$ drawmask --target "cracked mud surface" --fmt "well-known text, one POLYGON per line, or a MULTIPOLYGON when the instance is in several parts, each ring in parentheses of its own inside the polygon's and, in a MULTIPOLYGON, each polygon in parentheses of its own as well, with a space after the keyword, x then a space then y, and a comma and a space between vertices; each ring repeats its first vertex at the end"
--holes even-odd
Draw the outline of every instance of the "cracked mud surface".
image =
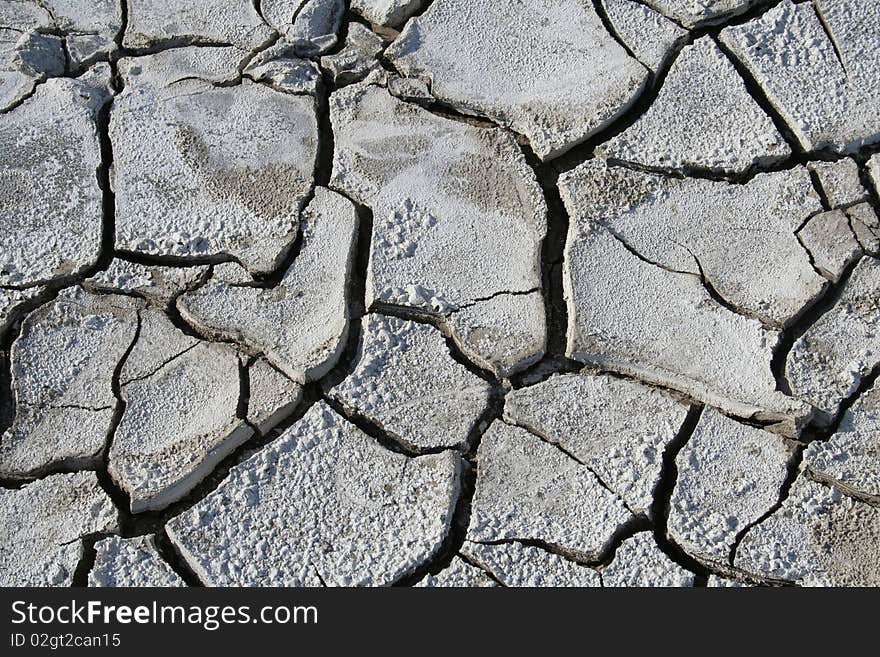
POLYGON ((880 5, 862 0, 522 0, 509 6, 482 0, 104 0, 13 0, 0 9, 0 585, 153 586, 683 587, 880 585, 880 39, 880 5))

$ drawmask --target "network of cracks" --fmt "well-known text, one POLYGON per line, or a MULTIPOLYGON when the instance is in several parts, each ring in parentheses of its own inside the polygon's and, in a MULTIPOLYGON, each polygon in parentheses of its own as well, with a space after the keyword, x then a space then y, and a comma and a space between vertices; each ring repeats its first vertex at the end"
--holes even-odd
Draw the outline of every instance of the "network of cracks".
POLYGON ((11 0, 0 5, 0 584, 8 586, 811 586, 880 584, 880 19, 880 4, 855 0, 432 0, 106 0, 11 0))

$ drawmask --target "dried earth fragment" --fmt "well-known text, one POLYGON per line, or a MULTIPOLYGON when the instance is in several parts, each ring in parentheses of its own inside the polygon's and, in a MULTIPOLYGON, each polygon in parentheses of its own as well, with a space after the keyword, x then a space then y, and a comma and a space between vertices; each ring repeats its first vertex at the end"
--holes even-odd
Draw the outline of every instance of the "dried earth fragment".
POLYGON ((247 369, 249 396, 247 410, 247 418, 249 423, 262 433, 268 430, 290 415, 302 399, 303 387, 299 384, 294 382, 277 370, 267 361, 261 358, 254 361, 247 369))
POLYGON ((866 256, 857 264, 837 301, 794 343, 786 363, 785 374, 793 395, 810 403, 818 410, 816 420, 826 426, 836 416, 841 403, 857 391, 863 380, 880 362, 880 268, 880 261, 866 256))
POLYGON ((844 210, 850 224, 851 229, 863 251, 876 258, 880 257, 880 218, 870 203, 864 202, 852 206, 844 210))
POLYGON ((759 174, 743 185, 697 179, 678 179, 616 167, 592 159, 561 178, 561 192, 569 210, 580 223, 592 221, 605 226, 641 258, 668 270, 701 276, 731 306, 776 327, 789 324, 824 291, 827 281, 816 273, 795 233, 808 217, 823 210, 805 169, 759 174))
POLYGON ((109 128, 114 150, 116 206, 116 248, 163 257, 191 258, 230 257, 238 260, 253 273, 269 273, 279 265, 296 238, 300 211, 312 187, 318 139, 314 97, 282 93, 246 79, 236 86, 215 86, 200 78, 222 76, 238 55, 236 49, 215 49, 218 63, 209 62, 203 48, 185 48, 119 62, 128 85, 115 102, 109 128))
POLYGON ((351 0, 351 9, 372 23, 386 27, 398 28, 410 17, 421 10, 426 5, 426 0, 351 0))
POLYGON ((731 579, 724 578, 710 573, 706 585, 709 588, 744 588, 750 585, 731 579))
MULTIPOLYGON (((36 60, 42 72, 52 75, 62 75, 66 69, 65 58, 74 72, 99 60, 106 60, 115 47, 114 39, 121 28, 122 16, 120 3, 113 0, 18 0, 4 2, 0 8, 0 61, 8 50, 18 50, 20 54, 18 64, 25 63, 30 67, 36 60), (52 72, 44 65, 52 62, 52 72), (13 47, 19 38, 18 47, 13 47), (60 35, 64 34, 63 45, 60 35)), ((0 86, 6 91, 8 79, 4 73, 0 73, 0 86)), ((15 62, 10 70, 16 70, 15 62)))
POLYGON ((586 227, 571 245, 566 256, 569 312, 574 321, 569 328, 568 355, 576 360, 641 378, 649 382, 680 390, 739 416, 780 422, 779 431, 796 435, 810 415, 809 408, 776 391, 771 365, 778 334, 761 326, 759 322, 732 313, 716 303, 694 276, 669 272, 641 260, 632 254, 605 229, 594 225, 586 227))
POLYGON ((465 356, 476 365, 501 377, 506 377, 538 361, 545 352, 547 338, 544 300, 540 290, 524 294, 511 294, 503 293, 482 301, 478 301, 450 312, 443 323, 465 356))
POLYGON ((280 42, 257 55, 244 67, 244 75, 255 81, 267 84, 275 90, 292 94, 317 94, 321 85, 321 72, 315 63, 297 56, 293 47, 285 42, 280 42))
POLYGON ((433 104, 435 100, 427 86, 423 81, 412 78, 407 78, 394 75, 389 75, 387 81, 387 85, 389 93, 396 97, 406 101, 429 105, 433 104))
POLYGON ((290 29, 284 32, 285 40, 291 43, 298 55, 306 57, 313 57, 326 52, 335 46, 337 42, 337 36, 346 8, 345 0, 306 0, 299 11, 290 29))
MULTIPOLYGON (((615 211, 601 198, 617 190, 596 185, 597 164, 587 164, 560 178, 561 193, 572 218, 565 252, 564 283, 569 315, 567 355, 577 360, 644 379, 651 382, 683 391, 735 415, 779 422, 778 431, 796 435, 811 413, 807 406, 778 392, 770 366, 779 334, 717 303, 695 275, 672 271, 651 263, 634 254, 605 227, 592 220, 615 211)), ((616 185, 622 199, 644 197, 643 190, 623 176, 616 185)), ((658 249, 657 255, 667 257, 679 253, 674 263, 686 268, 694 268, 678 248, 665 254, 658 249)), ((687 184, 707 181, 671 182, 662 184, 687 184)), ((672 249, 672 241, 661 242, 672 249)))
POLYGON ((336 85, 343 85, 357 82, 363 79, 372 71, 380 67, 377 57, 384 46, 384 41, 379 36, 363 25, 352 22, 348 28, 348 32, 344 48, 339 52, 321 58, 321 66, 329 71, 336 85))
POLYGON ((95 548, 97 553, 95 562, 88 576, 89 587, 183 587, 185 583, 158 554, 154 536, 142 536, 130 539, 123 539, 115 536, 97 542, 95 548))
POLYGON ((652 533, 646 531, 638 533, 624 541, 617 549, 611 563, 601 571, 602 584, 607 587, 691 587, 694 583, 695 575, 670 560, 658 547, 652 533))
POLYGON ((103 293, 116 293, 129 294, 141 297, 160 307, 165 307, 179 294, 196 286, 208 273, 208 266, 178 267, 149 266, 118 259, 114 259, 107 268, 85 280, 82 285, 88 292, 103 293))
POLYGON ((133 381, 147 379, 176 357, 196 347, 201 341, 197 338, 178 329, 162 311, 149 307, 140 312, 140 327, 137 337, 120 371, 120 386, 133 381))
POLYGON ((65 58, 62 39, 56 36, 32 32, 28 32, 17 42, 12 62, 19 70, 32 76, 36 79, 42 79, 46 77, 59 76, 65 74, 65 58))
POLYGON ((880 586, 880 510, 841 494, 838 490, 821 485, 801 476, 794 484, 788 497, 778 511, 748 532, 739 547, 734 564, 738 568, 753 576, 787 581, 806 586, 880 586))
POLYGON ((509 393, 506 398, 504 417, 558 445, 594 471, 610 489, 617 493, 634 512, 648 513, 653 500, 653 493, 661 473, 663 452, 668 444, 677 434, 687 415, 688 407, 659 390, 614 377, 567 374, 553 377, 544 382, 509 393))
POLYGON ((0 439, 0 473, 6 476, 24 476, 36 474, 53 465, 82 466, 94 464, 104 447, 116 404, 112 386, 114 371, 135 339, 138 329, 138 313, 143 303, 127 296, 100 296, 89 294, 78 288, 69 288, 60 292, 57 298, 31 313, 24 321, 21 332, 12 347, 11 370, 16 413, 12 427, 0 439))
MULTIPOLYGON (((243 49, 232 46, 175 47, 144 56, 123 58, 118 61, 119 72, 126 87, 134 87, 131 94, 142 95, 149 93, 156 94, 168 86, 173 90, 176 85, 184 85, 189 82, 203 81, 220 86, 235 85, 240 75, 240 70, 249 60, 249 53, 243 49)), ((267 52, 272 52, 271 47, 254 57, 255 60, 267 52)))
POLYGON ((667 530, 670 538, 690 555, 704 563, 727 567, 731 549, 740 533, 770 510, 777 501, 788 472, 788 463, 793 453, 779 436, 739 423, 706 406, 691 438, 676 457, 678 478, 670 501, 667 530))
POLYGON ((829 206, 833 209, 845 207, 867 200, 867 192, 861 184, 858 167, 855 161, 849 158, 843 158, 832 162, 820 161, 807 163, 807 168, 816 175, 829 206))
POLYGON ((184 334, 160 311, 148 310, 143 313, 139 338, 121 371, 121 387, 125 408, 110 449, 108 470, 116 483, 129 495, 132 513, 161 509, 184 496, 225 457, 253 435, 253 430, 237 413, 241 389, 239 378, 239 355, 226 345, 204 342, 184 334))
POLYGON ((598 573, 593 569, 537 547, 525 545, 519 542, 507 542, 496 544, 485 544, 466 541, 461 552, 474 562, 479 564, 494 575, 504 586, 513 587, 601 587, 601 579, 598 573))
POLYGON ((100 251, 102 230, 102 195, 97 174, 102 161, 96 126, 97 115, 106 98, 106 90, 88 81, 65 79, 51 79, 40 85, 34 94, 13 110, 0 115, 0 198, 4 198, 0 214, 0 284, 23 287, 59 278, 75 276, 95 264, 100 251))
POLYGON ((414 586, 420 588, 464 588, 487 587, 495 587, 499 585, 482 570, 456 556, 445 569, 434 575, 429 574, 414 586))
POLYGON ((687 35, 687 31, 648 6, 634 0, 602 0, 602 5, 615 32, 640 62, 655 73, 663 66, 676 43, 687 35))
POLYGON ((490 384, 473 374, 453 359, 441 334, 431 326, 380 315, 369 315, 365 319, 351 374, 329 391, 329 395, 351 411, 371 420, 396 439, 416 450, 464 445, 471 431, 487 407, 491 391, 490 384))
POLYGON ((0 587, 71 586, 74 572, 82 556, 83 546, 80 538, 90 534, 113 531, 117 526, 118 516, 112 502, 100 487, 94 472, 54 475, 28 484, 19 489, 0 489, 0 587))
POLYGON ((684 171, 699 169, 726 174, 741 174, 753 168, 775 164, 790 156, 791 151, 771 120, 751 97, 733 65, 710 37, 703 37, 682 50, 673 64, 656 99, 636 123, 597 149, 603 157, 657 169, 684 171))
POLYGON ((546 340, 545 313, 540 300, 541 277, 540 252, 546 229, 546 206, 534 175, 512 137, 499 130, 479 128, 443 118, 393 97, 382 87, 364 83, 345 88, 333 94, 330 100, 335 146, 331 185, 373 210, 373 228, 367 286, 367 304, 402 306, 443 319, 460 310, 448 323, 452 335, 469 357, 482 362, 503 377, 541 358, 546 340))
POLYGON ((22 290, 0 288, 0 335, 4 334, 20 316, 25 309, 34 302, 45 289, 41 287, 33 287, 22 290))
POLYGON ((875 383, 872 388, 860 396, 853 406, 846 411, 836 432, 826 441, 812 442, 804 452, 803 466, 812 477, 830 483, 848 493, 859 496, 875 504, 880 504, 880 386, 875 383))
POLYGON ((820 0, 798 3, 784 1, 749 23, 727 28, 721 32, 721 40, 748 69, 760 85, 771 103, 785 120, 804 149, 810 151, 825 149, 849 153, 876 141, 880 135, 880 117, 876 110, 880 97, 880 50, 877 46, 877 36, 880 32, 880 7, 877 3, 846 0, 820 0))
POLYGON ((814 267, 824 276, 836 284, 848 267, 862 256, 863 248, 856 234, 851 227, 851 219, 844 210, 834 210, 811 217, 796 233, 804 247, 812 256, 814 267))
POLYGON ((249 0, 192 0, 182 3, 171 0, 127 0, 127 23, 122 46, 132 49, 141 49, 170 44, 196 44, 233 45, 246 50, 252 50, 269 42, 272 37, 272 29, 265 23, 257 12, 254 3, 249 0))
POLYGON ((449 530, 459 489, 459 459, 450 452, 413 458, 390 452, 332 411, 324 402, 317 402, 303 418, 263 450, 232 469, 220 487, 188 511, 171 520, 167 528, 169 536, 203 582, 211 585, 320 586, 388 585, 411 572, 438 550, 449 530))
POLYGON ((265 22, 281 35, 286 34, 292 27, 296 17, 306 4, 307 0, 260 0, 259 5, 259 12, 265 22))
POLYGON ((216 267, 214 276, 206 285, 181 297, 178 306, 185 320, 214 339, 233 340, 256 352, 261 353, 298 384, 320 378, 334 366, 344 347, 348 329, 348 285, 358 224, 358 218, 353 204, 345 198, 324 188, 316 188, 314 198, 303 215, 300 227, 302 234, 301 249, 276 288, 256 286, 238 265, 228 264, 216 267))
POLYGON ((124 3, 118 0, 38 0, 39 4, 50 11, 57 29, 66 32, 65 43, 72 67, 77 68, 87 65, 96 60, 106 60, 116 48, 115 40, 122 29, 124 3))
POLYGON ((3 28, 25 31, 30 28, 47 28, 53 26, 51 15, 47 9, 34 0, 8 0, 0 5, 0 24, 3 28))
POLYGON ((89 64, 98 59, 106 59, 115 48, 114 40, 122 27, 122 3, 117 0, 29 0, 31 4, 45 11, 47 20, 40 18, 40 27, 44 27, 65 33, 65 45, 72 67, 76 69, 89 64))
POLYGON ((873 155, 869 161, 867 167, 873 183, 876 192, 880 195, 880 153, 873 155))
POLYGON ((483 436, 477 454, 477 478, 467 539, 476 542, 490 542, 514 540, 540 541, 584 562, 596 561, 608 547, 617 531, 633 517, 620 498, 605 487, 591 470, 526 430, 495 421, 483 436))
POLYGON ((410 21, 396 41, 385 51, 388 58, 402 74, 427 80, 435 97, 464 113, 490 118, 527 137, 532 148, 542 160, 560 155, 610 123, 632 104, 646 82, 648 70, 628 54, 606 30, 592 3, 575 0, 528 0, 506 5, 488 0, 435 0, 424 14, 410 21))
POLYGON ((708 24, 716 23, 744 12, 759 1, 757 0, 646 0, 646 3, 678 22, 688 29, 708 24))
MULTIPOLYGON (((0 111, 8 111, 31 95, 37 85, 48 77, 63 75, 65 71, 65 58, 62 41, 60 37, 35 32, 24 26, 22 28, 6 27, 6 23, 0 22, 0 111)), ((0 13, 0 21, 5 17, 0 13)))

